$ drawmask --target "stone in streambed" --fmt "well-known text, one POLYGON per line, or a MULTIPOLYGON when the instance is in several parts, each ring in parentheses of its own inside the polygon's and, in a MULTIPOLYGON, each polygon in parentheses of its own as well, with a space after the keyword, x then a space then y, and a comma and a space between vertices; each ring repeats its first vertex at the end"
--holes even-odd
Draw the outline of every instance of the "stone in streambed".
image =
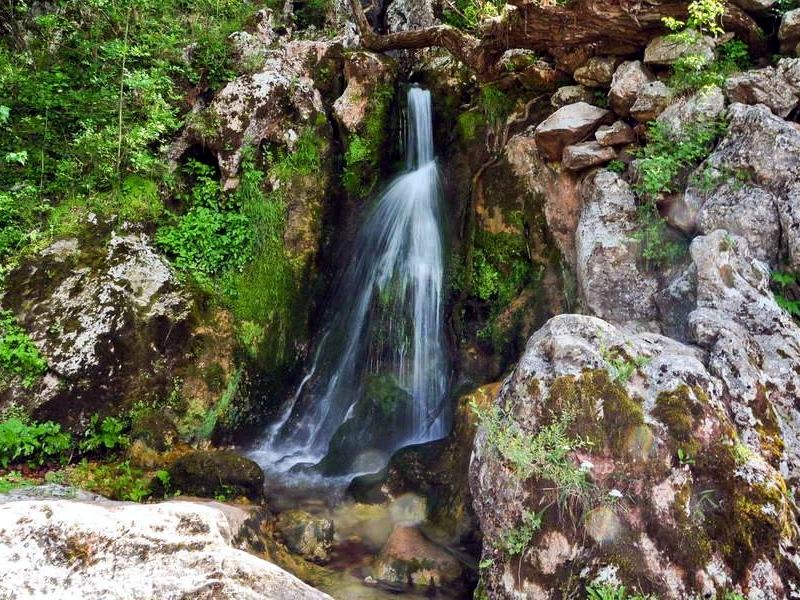
POLYGON ((281 513, 277 522, 277 528, 290 551, 312 562, 321 563, 327 562, 334 538, 334 523, 330 519, 318 518, 302 510, 292 510, 281 513))
POLYGON ((410 584, 422 586, 434 585, 439 586, 458 582, 462 576, 463 569, 459 561, 445 550, 429 540, 415 526, 397 525, 392 532, 381 552, 374 569, 374 577, 381 582, 392 584, 410 584))

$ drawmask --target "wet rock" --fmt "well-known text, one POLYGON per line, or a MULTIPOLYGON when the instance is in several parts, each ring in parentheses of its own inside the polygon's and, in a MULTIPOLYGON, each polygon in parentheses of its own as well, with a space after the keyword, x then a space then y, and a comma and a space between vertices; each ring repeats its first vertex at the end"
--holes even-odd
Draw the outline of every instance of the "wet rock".
POLYGON ((119 413, 145 393, 151 393, 168 384, 164 379, 170 367, 175 365, 189 332, 191 304, 189 297, 171 267, 154 249, 148 236, 140 233, 112 233, 107 242, 98 230, 99 240, 60 240, 25 262, 7 276, 3 307, 15 312, 48 363, 49 371, 43 383, 33 390, 12 388, 6 391, 0 402, 16 402, 41 419, 55 419, 67 423, 75 422, 82 412, 119 413))
POLYGON ((264 475, 260 467, 254 462, 234 452, 224 450, 220 451, 194 451, 179 457, 168 468, 171 486, 180 490, 185 494, 207 497, 223 496, 228 497, 243 495, 253 499, 260 499, 263 495, 264 475))
POLYGON ((629 61, 621 64, 614 73, 609 93, 609 102, 614 111, 621 116, 629 116, 631 108, 635 103, 641 88, 646 84, 655 81, 655 77, 641 61, 629 61))
POLYGON ((146 505, 106 501, 83 501, 56 499, 0 501, 0 564, 13 564, 14 577, 0 576, 0 596, 11 599, 43 594, 56 597, 148 600, 152 598, 213 598, 223 600, 278 598, 289 600, 323 600, 331 597, 312 588, 273 564, 237 548, 234 540, 242 536, 242 524, 249 517, 245 510, 220 504, 177 501, 146 505))
POLYGON ((749 71, 732 76, 725 81, 725 93, 730 101, 746 104, 764 104, 778 116, 785 117, 800 103, 800 59, 781 59, 776 67, 767 67, 763 69, 749 71))
POLYGON ((616 146, 628 144, 634 142, 636 138, 634 131, 628 124, 623 121, 616 121, 613 125, 599 127, 594 136, 601 146, 616 146))
POLYGON ((715 59, 714 48, 714 42, 711 38, 698 34, 693 36, 681 35, 667 35, 652 39, 645 49, 644 58, 644 63, 648 65, 671 66, 683 57, 691 55, 701 57, 706 64, 711 63, 715 59))
POLYGON ((616 157, 616 152, 613 148, 602 145, 598 142, 592 141, 568 146, 564 149, 562 161, 564 167, 574 171, 579 171, 604 164, 612 160, 616 157))
POLYGON ((783 15, 778 33, 778 36, 781 42, 781 50, 784 52, 791 52, 800 40, 800 8, 785 12, 783 15))
POLYGON ((702 123, 709 123, 717 119, 725 110, 725 97, 721 89, 715 86, 708 86, 687 97, 683 97, 668 106, 656 119, 660 123, 664 124, 676 138, 680 138, 687 129, 702 123))
POLYGON ((540 150, 548 159, 556 161, 561 160, 563 150, 566 146, 582 141, 592 134, 601 125, 611 121, 611 113, 607 110, 596 107, 584 102, 580 102, 562 107, 537 126, 535 133, 536 144, 540 150))
POLYGON ((719 229, 744 237, 754 256, 768 264, 776 264, 780 248, 781 228, 777 205, 778 201, 772 193, 760 187, 742 183, 725 183, 704 201, 697 217, 697 231, 701 234, 707 234, 719 229))
POLYGON ((620 63, 616 57, 591 57, 585 65, 579 68, 574 72, 573 77, 576 82, 590 88, 596 88, 607 87, 612 81, 616 66, 620 63))
POLYGON ((655 119, 670 105, 672 98, 672 92, 665 84, 659 81, 655 81, 646 84, 641 87, 635 101, 630 110, 630 115, 639 121, 644 122, 650 121, 655 119))
POLYGON ((330 519, 318 518, 302 510, 292 510, 280 513, 276 526, 289 550, 313 562, 324 563, 328 560, 334 537, 334 523, 330 519))
POLYGON ((609 171, 599 171, 586 179, 583 189, 584 206, 579 222, 576 235, 578 285, 583 299, 594 315, 616 322, 649 321, 656 317, 656 308, 652 298, 658 287, 655 277, 640 268, 639 244, 634 237, 639 228, 635 198, 627 183, 616 174, 609 171))
POLYGON ((392 584, 411 584, 419 586, 441 586, 457 582, 462 577, 462 567, 459 561, 441 547, 430 541, 415 526, 396 525, 381 552, 374 568, 374 577, 379 581, 392 584))
POLYGON ((594 101, 594 93, 587 88, 581 85, 573 85, 571 86, 564 86, 557 89, 552 95, 550 100, 553 107, 557 109, 564 107, 564 106, 581 102, 590 103, 594 101))

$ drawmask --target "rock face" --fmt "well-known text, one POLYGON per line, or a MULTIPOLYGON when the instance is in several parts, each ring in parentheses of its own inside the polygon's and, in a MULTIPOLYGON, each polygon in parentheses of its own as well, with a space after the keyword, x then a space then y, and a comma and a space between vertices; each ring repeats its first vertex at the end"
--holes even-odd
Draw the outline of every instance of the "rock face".
POLYGON ((653 296, 658 287, 656 279, 640 267, 639 243, 633 237, 638 228, 635 198, 629 186, 617 175, 608 171, 599 171, 585 180, 582 194, 585 203, 576 232, 577 274, 579 288, 587 305, 595 315, 620 322, 637 321, 649 321, 657 317, 653 296))
POLYGON ((588 60, 587 64, 577 69, 573 75, 574 79, 580 84, 592 88, 608 87, 612 80, 618 61, 615 57, 593 57, 588 60))
POLYGON ((73 419, 82 411, 112 413, 158 389, 179 355, 190 330, 190 300, 172 269, 152 246, 149 237, 140 233, 114 232, 105 244, 96 245, 72 239, 58 241, 8 275, 3 307, 14 310, 47 361, 50 368, 42 384, 33 390, 9 389, 0 402, 17 402, 39 418, 73 419))
POLYGON ((675 137, 679 137, 688 129, 698 124, 712 122, 724 112, 726 104, 725 97, 721 90, 715 86, 711 86, 702 89, 688 97, 683 97, 668 106, 657 118, 658 122, 666 125, 675 137))
POLYGON ((274 565, 235 547, 234 542, 247 515, 245 511, 222 505, 175 501, 152 505, 142 505, 104 501, 37 500, 3 501, 0 495, 0 596, 12 600, 30 598, 103 598, 111 600, 149 600, 153 598, 213 598, 223 600, 321 600, 330 598, 274 565))
POLYGON ((552 106, 557 109, 561 108, 567 105, 574 104, 580 102, 591 103, 594 98, 594 93, 589 89, 581 85, 576 85, 572 86, 565 86, 561 87, 553 93, 550 99, 552 106))
POLYGON ((615 146, 622 145, 634 142, 636 138, 634 131, 628 124, 623 121, 616 121, 613 125, 600 127, 595 134, 596 140, 603 146, 615 146))
POLYGON ((194 451, 179 457, 169 468, 171 486, 187 494, 205 497, 244 495, 256 499, 263 497, 264 474, 256 463, 232 451, 194 451))
POLYGON ((646 122, 656 119, 670 104, 672 97, 672 92, 665 84, 660 81, 655 81, 643 85, 639 90, 636 100, 630 109, 631 116, 642 122, 646 122))
POLYGON ((374 570, 376 579, 386 583, 403 585, 407 583, 420 586, 440 586, 458 581, 462 573, 462 568, 459 561, 428 539, 415 526, 396 525, 381 552, 374 570))
POLYGON ((599 126, 610 121, 611 113, 607 110, 593 106, 584 102, 579 102, 561 108, 536 127, 535 134, 536 143, 541 152, 550 160, 561 160, 563 149, 567 146, 581 141, 592 134, 599 126))
POLYGON ((730 77, 725 84, 725 93, 730 101, 748 104, 764 104, 778 116, 785 117, 800 104, 800 59, 781 59, 776 67, 768 67, 763 69, 749 71, 730 77))
POLYGON ((785 12, 783 15, 779 29, 778 36, 781 42, 781 48, 783 52, 790 52, 795 50, 796 46, 800 41, 800 8, 785 12))

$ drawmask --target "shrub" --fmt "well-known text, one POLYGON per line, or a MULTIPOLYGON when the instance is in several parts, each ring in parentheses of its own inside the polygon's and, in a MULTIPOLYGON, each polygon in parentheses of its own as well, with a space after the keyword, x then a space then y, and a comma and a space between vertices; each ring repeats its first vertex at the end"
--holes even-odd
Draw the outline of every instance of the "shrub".
POLYGON ((127 446, 129 442, 128 438, 124 433, 128 427, 125 422, 114 417, 106 417, 102 419, 96 414, 91 417, 89 425, 83 435, 83 439, 78 443, 79 450, 83 453, 91 452, 101 450, 113 450, 127 446))

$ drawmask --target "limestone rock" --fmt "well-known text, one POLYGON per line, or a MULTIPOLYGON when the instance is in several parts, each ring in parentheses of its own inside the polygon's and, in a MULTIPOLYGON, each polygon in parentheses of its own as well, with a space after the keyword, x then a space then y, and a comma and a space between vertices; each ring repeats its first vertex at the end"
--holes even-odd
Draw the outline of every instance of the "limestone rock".
POLYGON ((655 81, 643 85, 639 90, 636 100, 630 109, 630 115, 639 121, 644 122, 650 121, 656 119, 669 105, 672 99, 672 92, 665 84, 659 81, 655 81))
POLYGON ((601 144, 595 141, 592 141, 568 146, 564 150, 562 160, 563 166, 568 169, 575 171, 579 171, 604 164, 612 160, 616 157, 616 151, 612 148, 601 144))
POLYGON ((580 102, 562 107, 537 126, 535 132, 536 143, 541 152, 549 159, 554 161, 561 160, 563 149, 567 146, 581 141, 589 136, 601 125, 611 120, 611 113, 607 110, 593 106, 584 102, 580 102))
POLYGON ((697 231, 701 234, 707 234, 719 229, 727 231, 745 238, 754 256, 768 264, 776 264, 780 248, 781 228, 777 205, 778 201, 772 193, 760 187, 749 184, 725 183, 704 201, 697 217, 697 231))
POLYGON ((258 70, 266 59, 268 48, 268 44, 263 41, 261 37, 244 31, 239 31, 231 34, 228 38, 228 43, 231 47, 231 55, 241 71, 253 71, 258 70))
POLYGON ((300 555, 313 562, 322 563, 327 562, 334 537, 334 523, 330 519, 318 518, 302 510, 291 510, 280 514, 277 523, 277 528, 290 551, 300 555))
POLYGON ((725 93, 730 101, 746 104, 764 104, 780 117, 786 117, 800 102, 800 59, 787 59, 780 60, 777 67, 767 67, 763 69, 749 71, 731 76, 725 83, 725 93))
POLYGON ((145 375, 150 378, 149 391, 157 389, 160 373, 177 359, 174 353, 186 340, 189 332, 191 304, 188 296, 173 270, 144 234, 114 232, 105 243, 101 232, 98 245, 92 246, 74 239, 57 241, 8 275, 3 307, 16 313, 49 365, 49 371, 42 385, 33 390, 13 389, 2 400, 15 401, 42 419, 50 418, 65 421, 77 420, 82 410, 88 413, 118 410, 132 402, 145 375))
POLYGON ((552 95, 550 100, 553 107, 558 109, 568 105, 580 102, 591 103, 594 99, 594 93, 589 89, 581 85, 574 85, 570 86, 564 86, 557 89, 552 95))
MULTIPOLYGON (((482 558, 493 560, 482 572, 482 584, 489 598, 517 598, 523 592, 543 599, 560 589, 579 571, 587 582, 610 577, 627 588, 674 600, 705 592, 713 596, 738 585, 748 585, 751 570, 781 574, 768 580, 773 597, 784 597, 800 571, 791 557, 778 549, 796 538, 792 503, 773 455, 743 434, 748 430, 729 416, 727 400, 739 390, 720 386, 718 350, 708 353, 653 333, 636 334, 589 316, 561 315, 552 319, 532 337, 517 367, 504 384, 496 403, 519 436, 537 436, 568 410, 573 416, 566 428, 570 439, 589 436, 591 445, 569 451, 560 467, 579 478, 583 472, 587 483, 570 488, 566 482, 552 482, 550 472, 533 466, 532 475, 519 485, 513 461, 504 459, 492 432, 479 427, 470 470, 470 481, 484 539, 482 558), (552 506, 543 510, 542 525, 527 542, 528 551, 511 559, 505 549, 508 536, 518 531, 526 513, 540 511, 557 497, 569 497, 577 508, 571 517, 552 506), (709 489, 715 490, 718 512, 696 511, 698 499, 709 489), (678 457, 689 454, 694 462, 687 468, 678 457), (630 364, 630 370, 620 378, 618 364, 630 364), (771 533, 754 537, 754 528, 771 533)), ((727 294, 707 286, 701 273, 698 303, 707 302, 706 292, 727 294)), ((707 242, 709 250, 722 239, 721 235, 707 242)), ((732 309, 736 297, 723 301, 732 309)), ((776 434, 774 420, 768 430, 776 434)))
POLYGON ((585 180, 583 190, 584 206, 576 232, 577 264, 577 275, 580 292, 587 306, 596 316, 616 322, 651 321, 657 316, 653 297, 658 287, 655 277, 639 268, 639 247, 633 236, 639 230, 635 198, 627 183, 611 171, 599 171, 585 180))
POLYGON ((729 109, 730 124, 726 135, 714 151, 700 168, 705 178, 722 182, 738 176, 746 180, 748 184, 762 188, 773 195, 778 209, 781 237, 779 243, 788 258, 788 263, 792 269, 800 269, 800 177, 800 130, 773 114, 764 106, 749 106, 734 104, 729 109))
POLYGON ((621 64, 614 73, 609 94, 609 100, 612 108, 619 116, 629 116, 631 108, 635 103, 641 88, 646 84, 655 81, 655 77, 641 61, 629 61, 621 64))
POLYGON ((588 60, 587 64, 579 68, 574 72, 573 77, 576 82, 590 88, 596 88, 607 87, 611 82, 617 65, 620 61, 615 57, 593 57, 588 60))
POLYGON ((60 499, 4 501, 0 495, 0 563, 4 567, 0 576, 0 597, 15 600, 44 597, 60 600, 79 598, 103 598, 109 600, 150 600, 154 598, 213 598, 221 600, 330 600, 329 596, 310 587, 277 566, 235 547, 234 543, 248 515, 245 510, 220 504, 179 501, 145 505, 106 501, 77 501, 60 499))
POLYGON ((800 8, 795 9, 787 12, 783 15, 778 33, 778 36, 781 42, 781 47, 782 51, 787 52, 791 51, 800 40, 800 8))
POLYGON ((675 137, 679 137, 690 127, 703 123, 709 123, 717 119, 725 111, 725 97, 721 89, 715 86, 711 86, 702 89, 687 97, 683 97, 668 106, 656 119, 660 123, 665 124, 675 137))
POLYGON ((595 137, 601 146, 617 146, 631 143, 635 141, 636 137, 634 131, 628 124, 623 121, 617 121, 611 125, 599 127, 595 134, 595 137))
POLYGON ((706 64, 713 62, 715 58, 713 40, 706 36, 698 34, 688 40, 686 36, 668 35, 654 38, 646 47, 644 55, 644 63, 648 65, 654 65, 667 66, 672 65, 685 56, 692 55, 700 56, 706 64))
POLYGON ((386 14, 386 20, 389 32, 395 32, 426 28, 431 26, 437 23, 434 13, 434 2, 431 0, 393 0, 389 5, 386 14))
POLYGON ((449 584, 458 581, 462 575, 462 568, 460 562, 445 550, 429 540, 416 527, 400 524, 395 526, 380 554, 374 569, 375 578, 380 581, 392 584, 404 584, 408 582, 421 586, 449 584))
POLYGON ((187 494, 207 497, 243 495, 256 499, 263 497, 264 474, 256 463, 234 452, 225 450, 217 451, 205 451, 199 450, 181 456, 168 467, 171 486, 187 494))

